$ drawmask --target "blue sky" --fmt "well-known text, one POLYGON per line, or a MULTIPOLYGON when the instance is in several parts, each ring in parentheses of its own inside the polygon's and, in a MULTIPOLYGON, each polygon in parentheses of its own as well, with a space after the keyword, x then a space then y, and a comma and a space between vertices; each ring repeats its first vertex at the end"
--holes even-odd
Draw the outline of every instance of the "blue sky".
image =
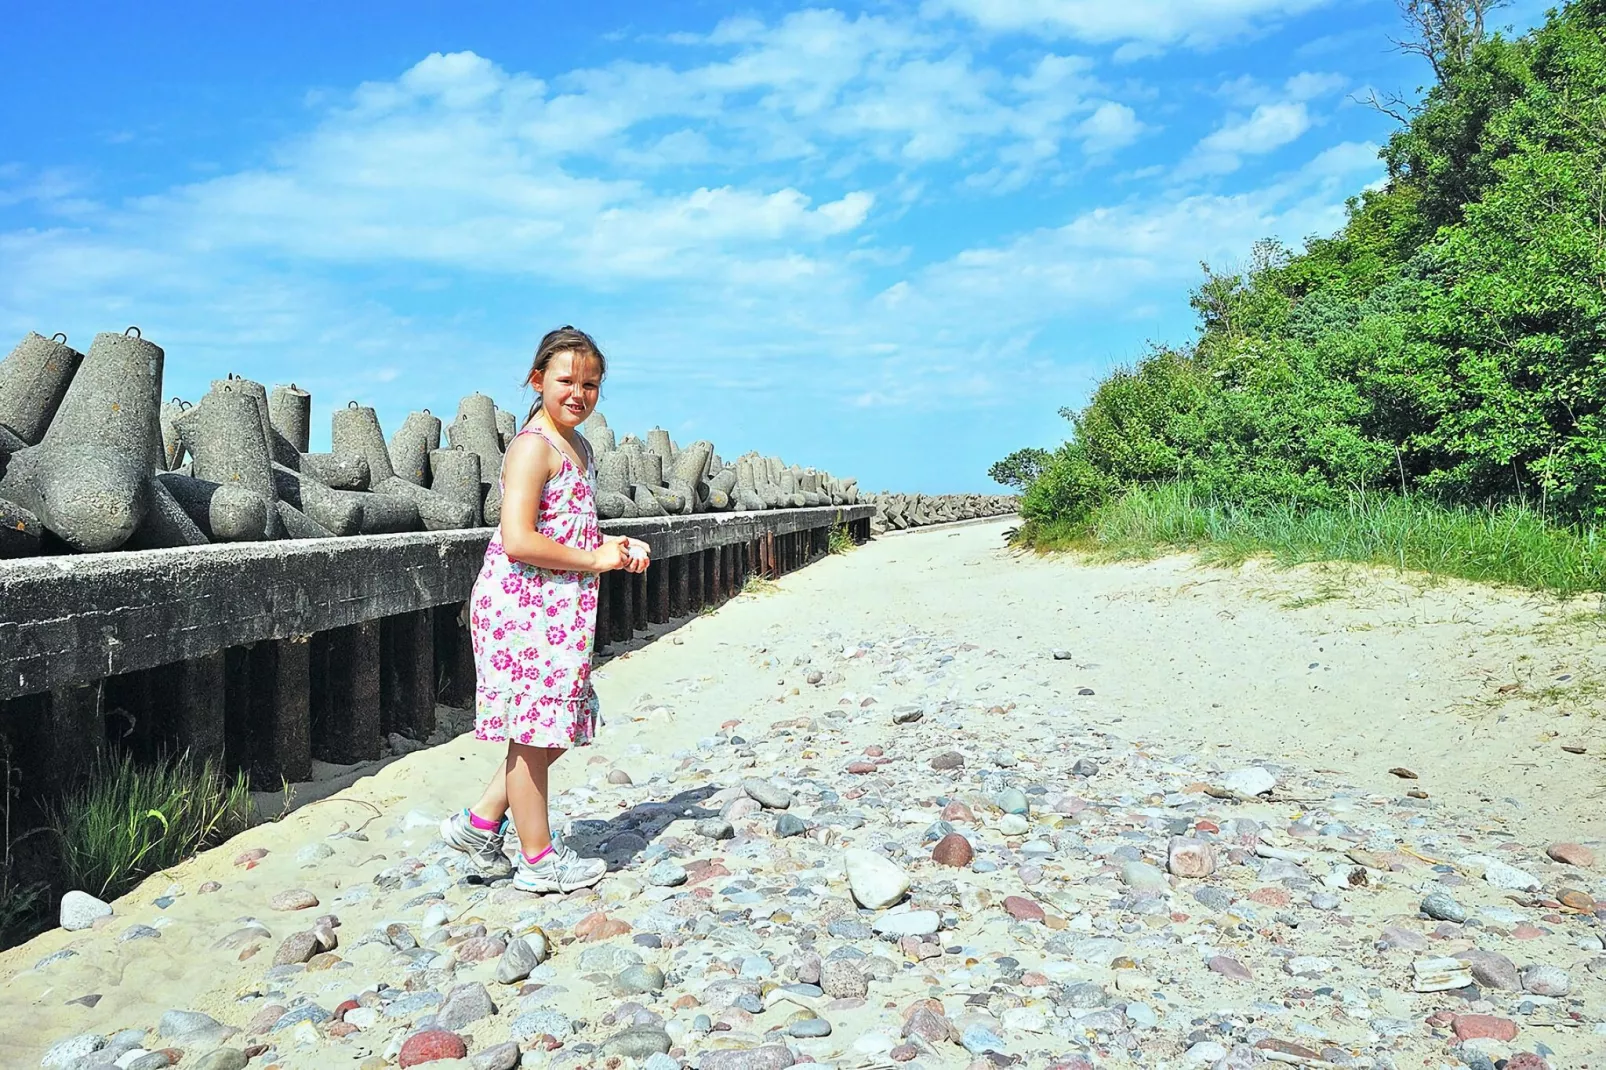
MULTIPOLYGON (((354 399, 377 407, 388 432, 414 407, 451 417, 458 397, 478 388, 523 415, 529 396, 519 385, 542 331, 569 322, 593 332, 612 360, 601 409, 622 432, 665 426, 680 441, 709 437, 727 459, 752 448, 859 478, 865 489, 988 490, 987 464, 1015 447, 1061 442, 1060 406, 1080 404, 1098 377, 1155 341, 1186 342, 1194 331, 1186 296, 1204 260, 1231 267, 1264 235, 1297 241, 1341 225, 1343 200, 1382 177, 1376 154, 1391 121, 1354 100, 1369 90, 1410 92, 1427 77, 1423 65, 1390 49, 1400 29, 1392 0, 947 0, 806 7, 779 4, 289 3, 10 4, 0 59, 0 337, 63 331, 83 347, 95 332, 135 324, 167 350, 166 394, 194 398, 227 372, 313 391, 315 442, 328 440, 328 410, 354 399)), ((1500 13, 1519 27, 1537 15, 1533 4, 1500 13)))

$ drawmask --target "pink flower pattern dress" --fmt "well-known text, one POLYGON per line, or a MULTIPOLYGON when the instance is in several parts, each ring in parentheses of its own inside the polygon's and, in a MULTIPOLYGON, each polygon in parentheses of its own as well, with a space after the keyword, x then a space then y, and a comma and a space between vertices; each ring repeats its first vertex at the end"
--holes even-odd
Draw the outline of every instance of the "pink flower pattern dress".
MULTIPOLYGON (((589 745, 598 728, 599 705, 590 679, 600 576, 595 572, 546 570, 509 558, 497 530, 487 547, 483 566, 471 595, 471 635, 476 671, 476 739, 494 742, 514 742, 535 747, 564 748, 589 745)), ((519 432, 540 434, 558 451, 562 466, 546 483, 539 505, 536 531, 566 546, 590 551, 603 543, 595 508, 595 464, 588 443, 580 439, 587 472, 581 473, 547 430, 532 426, 519 432)))

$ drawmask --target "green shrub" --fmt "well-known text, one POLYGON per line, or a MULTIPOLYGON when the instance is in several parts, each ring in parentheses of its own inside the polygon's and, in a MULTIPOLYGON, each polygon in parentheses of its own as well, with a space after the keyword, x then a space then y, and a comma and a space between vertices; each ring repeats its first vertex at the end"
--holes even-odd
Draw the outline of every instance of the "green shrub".
MULTIPOLYGON (((1271 515, 1288 508, 1341 510, 1381 492, 1496 517, 1506 508, 1568 526, 1606 522, 1606 193, 1606 0, 1573 0, 1517 41, 1491 37, 1437 59, 1438 79, 1383 150, 1388 182, 1349 201, 1346 225, 1336 236, 1311 238, 1296 253, 1271 240, 1256 243, 1242 272, 1206 272, 1190 300, 1199 317, 1199 337, 1187 348, 1159 348, 1103 379, 1080 411, 1063 411, 1071 426, 1068 444, 1038 462, 1023 509, 1031 530, 1068 532, 1123 495, 1165 481, 1183 481, 1208 500, 1271 515)), ((1025 473, 1024 450, 994 466, 995 476, 1025 473)))

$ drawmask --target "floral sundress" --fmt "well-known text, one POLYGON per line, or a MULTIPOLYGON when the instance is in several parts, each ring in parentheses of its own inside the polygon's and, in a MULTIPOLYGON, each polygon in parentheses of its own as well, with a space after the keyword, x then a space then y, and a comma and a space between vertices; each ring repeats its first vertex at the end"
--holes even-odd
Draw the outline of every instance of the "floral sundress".
MULTIPOLYGON (((600 711, 590 676, 598 601, 599 575, 593 572, 545 570, 507 557, 498 529, 491 539, 471 596, 470 630, 476 670, 476 739, 558 749, 590 744, 596 732, 600 711)), ((564 545, 589 550, 602 545, 594 498, 595 465, 588 443, 579 439, 587 470, 582 474, 547 430, 533 425, 518 433, 539 433, 560 454, 561 469, 548 480, 539 503, 536 531, 564 545)))

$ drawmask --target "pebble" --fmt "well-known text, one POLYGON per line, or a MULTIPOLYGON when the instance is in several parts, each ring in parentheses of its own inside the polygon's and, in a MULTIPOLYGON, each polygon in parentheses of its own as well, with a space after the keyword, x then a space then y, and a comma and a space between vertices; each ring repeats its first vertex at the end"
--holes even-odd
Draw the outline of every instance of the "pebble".
POLYGON ((1431 918, 1459 924, 1465 921, 1468 915, 1464 907, 1446 892, 1434 892, 1423 898, 1419 910, 1431 918))
POLYGON ((305 889, 291 889, 275 894, 269 901, 270 908, 276 911, 295 911, 307 909, 318 906, 320 902, 313 893, 305 889))
POLYGON ((508 1041, 476 1052, 470 1059, 472 1070, 514 1070, 520 1063, 521 1053, 516 1042, 508 1041))
POLYGON ((202 1055, 196 1061, 185 1063, 192 1070, 245 1070, 249 1061, 244 1051, 236 1048, 223 1047, 215 1049, 202 1055))
POLYGON ((1521 989, 1531 994, 1551 997, 1566 996, 1570 990, 1570 977, 1566 970, 1553 965, 1543 964, 1536 964, 1526 967, 1521 974, 1521 989))
POLYGON ((654 994, 662 992, 666 983, 663 971, 657 967, 649 964, 637 964, 626 968, 616 976, 613 987, 615 992, 622 995, 643 994, 654 994))
POLYGON ((1171 874, 1186 878, 1204 878, 1214 873, 1216 868, 1215 854, 1210 844, 1190 837, 1174 836, 1169 840, 1167 856, 1167 869, 1171 874))
POLYGON ((71 890, 63 894, 59 906, 59 926, 68 931, 80 931, 90 928, 99 918, 112 916, 113 911, 109 904, 85 892, 78 890, 71 890))
POLYGON ((219 1045, 236 1031, 204 1013, 184 1010, 170 1010, 162 1015, 157 1026, 157 1033, 160 1037, 172 1040, 184 1047, 213 1047, 219 1045))
POLYGON ((698 1064, 700 1070, 785 1070, 796 1066, 796 1060, 789 1048, 782 1045, 765 1045, 751 1049, 703 1051, 698 1064))
POLYGON ((968 840, 957 832, 949 832, 931 848, 931 860, 940 866, 951 866, 955 868, 963 869, 971 863, 976 854, 968 840))
POLYGON ((550 952, 550 946, 545 933, 539 931, 512 938, 508 943, 497 965, 494 978, 500 983, 510 985, 523 980, 545 961, 550 952))
POLYGON ((686 883, 688 876, 686 869, 672 861, 667 860, 654 864, 646 871, 645 879, 648 884, 657 887, 677 887, 686 883))
POLYGON ((791 807, 794 800, 792 794, 762 778, 748 778, 742 782, 742 788, 750 797, 766 809, 785 810, 791 807))
POLYGON ((106 1045, 107 1038, 100 1034, 84 1033, 68 1037, 53 1044, 46 1052, 40 1064, 42 1070, 65 1070, 76 1065, 82 1058, 103 1049, 106 1045))
POLYGON ((1568 842, 1557 842, 1548 846, 1546 853, 1554 861, 1580 868, 1589 868, 1595 865, 1595 855, 1593 850, 1580 844, 1568 842))
POLYGON ((1222 777, 1221 785, 1228 791, 1247 796, 1256 796, 1270 793, 1276 787, 1276 777, 1265 768, 1256 766, 1235 770, 1222 777))
POLYGON ((646 1060, 655 1055, 666 1054, 673 1048, 674 1041, 664 1030, 649 1026, 634 1026, 611 1036, 599 1046, 598 1052, 601 1056, 646 1060))
POLYGON ((461 1037, 454 1033, 440 1029, 432 1029, 413 1034, 403 1043, 397 1056, 397 1064, 404 1069, 433 1061, 447 1059, 464 1059, 467 1055, 467 1046, 461 1037))
POLYGON ((910 876, 895 863, 880 854, 860 848, 850 848, 843 853, 843 863, 852 895, 859 904, 870 909, 880 909, 891 905, 902 899, 910 889, 910 876))
POLYGON ((1030 808, 1029 802, 1023 792, 1015 788, 1008 788, 998 796, 996 801, 1000 810, 1007 814, 1014 815, 1028 815, 1030 808))
POLYGON ((473 1023, 496 1014, 497 1008, 483 984, 475 982, 454 986, 447 994, 435 1016, 437 1027, 458 1032, 473 1023))
POLYGON ((1120 875, 1122 883, 1133 889, 1164 889, 1169 887, 1165 873, 1155 866, 1145 862, 1135 860, 1126 862, 1121 866, 1120 875))

